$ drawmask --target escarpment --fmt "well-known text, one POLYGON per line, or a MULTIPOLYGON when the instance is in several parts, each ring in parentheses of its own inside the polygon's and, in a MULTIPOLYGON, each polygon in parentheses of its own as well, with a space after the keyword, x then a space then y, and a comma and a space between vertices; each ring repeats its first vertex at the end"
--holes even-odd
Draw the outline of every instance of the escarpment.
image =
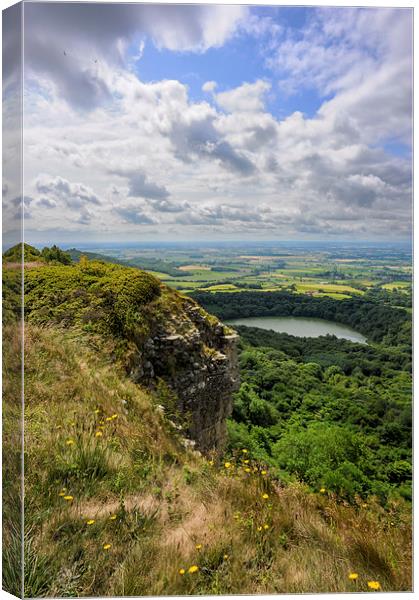
POLYGON ((185 434, 195 441, 197 448, 205 452, 222 449, 226 436, 226 418, 232 413, 232 393, 239 387, 239 374, 237 360, 237 334, 214 317, 205 312, 196 302, 163 285, 150 274, 135 269, 93 261, 84 261, 76 265, 66 266, 46 266, 25 271, 25 317, 32 322, 75 328, 97 340, 102 340, 112 360, 122 363, 134 381, 141 385, 156 389, 163 382, 175 397, 176 411, 183 417, 185 434))
POLYGON ((131 374, 135 381, 152 386, 158 378, 163 379, 176 394, 178 398, 178 410, 187 417, 189 434, 200 450, 220 449, 224 445, 226 432, 226 419, 232 413, 232 392, 238 389, 239 379, 236 348, 238 336, 219 322, 210 320, 203 310, 186 298, 179 298, 180 306, 171 319, 156 320, 152 332, 145 342, 138 348, 138 358, 132 363, 131 374))

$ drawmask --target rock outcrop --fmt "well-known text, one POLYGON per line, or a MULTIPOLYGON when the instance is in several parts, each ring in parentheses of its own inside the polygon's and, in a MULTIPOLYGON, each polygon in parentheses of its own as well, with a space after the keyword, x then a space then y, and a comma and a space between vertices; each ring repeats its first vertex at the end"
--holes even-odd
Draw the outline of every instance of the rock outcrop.
POLYGON ((232 410, 232 394, 239 384, 236 347, 237 335, 216 318, 208 314, 193 300, 164 285, 149 273, 119 265, 83 259, 76 265, 47 265, 32 269, 25 269, 25 318, 35 324, 44 325, 56 324, 62 327, 74 329, 89 336, 95 346, 104 344, 111 359, 122 364, 136 383, 154 388, 163 380, 176 396, 177 412, 182 414, 188 434, 196 443, 197 448, 203 451, 222 448, 225 441, 226 421, 232 410))
POLYGON ((232 395, 239 385, 239 373, 237 357, 237 347, 238 335, 213 317, 206 314, 201 308, 188 298, 182 298, 175 310, 165 318, 156 320, 148 338, 138 349, 137 359, 131 370, 131 376, 137 382, 153 387, 161 377, 178 398, 178 411, 188 418, 188 436, 196 442, 196 447, 203 452, 223 449, 226 437, 226 420, 232 413, 232 395))

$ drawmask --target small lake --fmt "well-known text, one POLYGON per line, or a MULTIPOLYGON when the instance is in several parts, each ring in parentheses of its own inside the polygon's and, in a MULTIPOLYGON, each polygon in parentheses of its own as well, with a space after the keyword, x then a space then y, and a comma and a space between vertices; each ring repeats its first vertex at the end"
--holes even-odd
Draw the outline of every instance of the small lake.
POLYGON ((347 326, 334 322, 316 318, 296 317, 248 317, 225 321, 230 326, 242 325, 265 329, 300 337, 315 337, 331 335, 357 343, 366 343, 366 338, 361 334, 347 326))

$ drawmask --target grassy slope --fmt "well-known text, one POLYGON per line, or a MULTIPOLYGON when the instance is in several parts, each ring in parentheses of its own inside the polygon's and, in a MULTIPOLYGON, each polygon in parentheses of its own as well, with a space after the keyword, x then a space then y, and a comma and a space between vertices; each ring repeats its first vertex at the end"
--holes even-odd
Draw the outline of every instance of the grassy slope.
MULTIPOLYGON (((26 596, 182 594, 365 591, 369 580, 378 580, 384 590, 410 590, 410 513, 396 503, 387 514, 373 502, 352 508, 326 493, 309 494, 301 485, 282 487, 245 453, 227 459, 231 466, 218 465, 184 448, 178 433, 157 408, 158 399, 129 381, 104 355, 92 351, 78 334, 59 329, 26 325, 26 404, 25 413, 26 481, 26 596), (198 573, 180 575, 178 569, 198 565, 198 573), (357 583, 347 579, 350 572, 359 573, 357 583), (67 501, 60 493, 74 497, 67 501), (112 544, 106 551, 103 544, 112 544)), ((14 328, 6 328, 5 366, 10 384, 5 388, 6 421, 14 398, 13 386, 19 375, 14 328)), ((8 565, 6 587, 11 590, 18 574, 8 565)), ((18 464, 10 463, 10 478, 18 464)))

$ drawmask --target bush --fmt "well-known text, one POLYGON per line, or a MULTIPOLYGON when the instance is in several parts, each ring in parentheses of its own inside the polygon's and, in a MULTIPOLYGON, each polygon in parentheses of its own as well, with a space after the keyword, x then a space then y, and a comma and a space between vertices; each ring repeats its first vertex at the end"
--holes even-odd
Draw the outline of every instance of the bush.
POLYGON ((117 265, 85 260, 74 266, 49 266, 28 270, 25 274, 25 314, 29 320, 42 324, 58 323, 65 326, 79 325, 88 331, 106 332, 131 338, 144 328, 142 308, 160 296, 160 282, 151 275, 133 268, 128 268, 117 265))

